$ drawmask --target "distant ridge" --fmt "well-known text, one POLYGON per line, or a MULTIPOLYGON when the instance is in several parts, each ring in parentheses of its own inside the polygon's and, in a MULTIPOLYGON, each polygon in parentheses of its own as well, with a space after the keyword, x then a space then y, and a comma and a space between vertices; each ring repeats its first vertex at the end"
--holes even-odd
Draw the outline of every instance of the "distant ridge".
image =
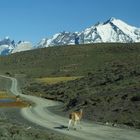
POLYGON ((2 40, 0 40, 0 55, 7 55, 13 53, 24 51, 30 50, 34 48, 33 47, 31 43, 27 41, 20 41, 16 44, 14 40, 12 40, 8 37, 6 37, 2 40))
POLYGON ((0 55, 7 55, 13 53, 30 50, 39 48, 43 48, 53 46, 72 45, 82 44, 99 43, 131 43, 140 42, 140 28, 139 28, 132 26, 131 26, 119 19, 113 17, 102 23, 99 22, 92 26, 80 32, 61 32, 54 35, 50 38, 44 38, 38 43, 33 47, 31 43, 27 41, 18 41, 20 42, 16 44, 15 42, 10 40, 9 37, 4 38, 6 39, 0 40, 0 55))
POLYGON ((128 43, 140 42, 140 28, 138 28, 131 26, 119 19, 113 18, 113 17, 108 20, 102 23, 98 23, 88 28, 87 28, 81 32, 73 32, 75 33, 67 32, 63 32, 55 34, 52 38, 48 39, 47 38, 42 39, 36 46, 36 48, 41 48, 51 46, 70 45, 81 44, 100 43, 105 43, 109 42, 111 43, 113 42, 128 43))

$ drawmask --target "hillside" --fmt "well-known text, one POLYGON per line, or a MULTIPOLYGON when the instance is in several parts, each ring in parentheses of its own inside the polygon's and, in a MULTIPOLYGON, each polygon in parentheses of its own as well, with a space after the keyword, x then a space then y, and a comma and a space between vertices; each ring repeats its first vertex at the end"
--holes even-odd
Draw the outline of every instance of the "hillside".
POLYGON ((86 75, 90 72, 94 73, 96 71, 100 68, 103 68, 113 62, 120 62, 127 63, 133 66, 138 65, 139 65, 140 43, 128 44, 124 44, 116 43, 118 44, 113 43, 103 44, 98 43, 100 44, 81 45, 64 47, 51 47, 24 52, 17 53, 6 56, 1 56, 0 59, 0 73, 8 73, 12 74, 16 73, 25 74, 28 76, 33 77, 54 76, 52 77, 59 76, 81 76, 86 75))
POLYGON ((61 110, 63 112, 67 112, 78 109, 83 108, 84 110, 84 119, 89 119, 94 121, 103 122, 108 122, 128 125, 133 127, 140 128, 140 71, 140 65, 134 67, 128 64, 120 63, 114 63, 110 66, 105 67, 96 73, 89 73, 88 76, 75 80, 64 83, 63 82, 51 85, 45 85, 41 83, 32 82, 23 88, 23 94, 30 94, 38 96, 41 94, 43 98, 46 98, 63 102, 65 105, 61 108, 54 109, 58 112, 61 110))
POLYGON ((22 90, 24 94, 30 94, 38 96, 41 94, 43 98, 47 98, 60 101, 64 103, 64 106, 61 108, 57 108, 60 112, 67 113, 72 110, 76 110, 80 108, 84 108, 84 119, 89 119, 95 121, 104 122, 108 122, 128 125, 136 128, 140 128, 140 95, 139 91, 140 83, 140 46, 139 42, 134 44, 97 44, 83 45, 64 47, 51 47, 24 52, 14 54, 4 57, 0 57, 0 72, 13 75, 13 74, 18 73, 27 75, 28 78, 50 77, 69 76, 83 76, 72 81, 64 82, 57 83, 52 85, 48 85, 38 82, 32 80, 23 87, 22 85, 22 90))

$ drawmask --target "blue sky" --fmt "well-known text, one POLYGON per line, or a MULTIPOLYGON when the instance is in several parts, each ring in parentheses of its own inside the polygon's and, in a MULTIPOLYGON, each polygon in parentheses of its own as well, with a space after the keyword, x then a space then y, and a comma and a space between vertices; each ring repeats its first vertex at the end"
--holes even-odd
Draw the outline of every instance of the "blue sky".
POLYGON ((140 27, 140 0, 0 0, 0 39, 5 38, 3 37, 8 36, 16 41, 23 40, 27 40, 35 43, 39 42, 42 38, 46 37, 50 37, 54 34, 61 31, 80 31, 84 29, 93 25, 99 21, 105 21, 112 17, 118 18, 126 22, 131 25, 135 26, 140 27))

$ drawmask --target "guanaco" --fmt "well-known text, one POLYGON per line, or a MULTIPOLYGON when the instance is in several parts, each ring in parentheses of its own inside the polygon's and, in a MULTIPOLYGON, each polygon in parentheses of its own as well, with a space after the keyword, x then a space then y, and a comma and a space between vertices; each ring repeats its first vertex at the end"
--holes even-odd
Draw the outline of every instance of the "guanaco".
POLYGON ((71 123, 73 127, 76 131, 76 126, 78 121, 80 125, 80 121, 81 119, 83 114, 83 110, 81 108, 80 111, 71 112, 69 115, 69 117, 68 130, 69 130, 71 123))

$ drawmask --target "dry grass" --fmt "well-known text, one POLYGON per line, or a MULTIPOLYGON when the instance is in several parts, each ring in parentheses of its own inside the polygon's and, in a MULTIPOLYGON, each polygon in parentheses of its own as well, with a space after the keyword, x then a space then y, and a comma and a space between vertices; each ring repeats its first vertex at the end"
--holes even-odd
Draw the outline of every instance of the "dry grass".
POLYGON ((22 101, 16 102, 15 100, 15 102, 1 103, 0 102, 0 107, 17 107, 21 108, 29 106, 30 105, 26 102, 22 101))
POLYGON ((0 98, 15 98, 15 96, 14 95, 10 95, 5 91, 0 91, 0 98))
POLYGON ((49 77, 37 78, 37 81, 45 84, 51 84, 49 85, 54 84, 62 82, 65 82, 73 80, 80 78, 82 77, 80 76, 74 76, 72 77, 49 77))
POLYGON ((29 106, 29 103, 25 101, 21 100, 19 101, 17 101, 16 100, 16 96, 12 95, 14 96, 10 95, 7 95, 9 94, 5 91, 0 91, 0 99, 14 99, 15 101, 11 102, 0 102, 0 107, 20 107, 20 108, 29 106))

